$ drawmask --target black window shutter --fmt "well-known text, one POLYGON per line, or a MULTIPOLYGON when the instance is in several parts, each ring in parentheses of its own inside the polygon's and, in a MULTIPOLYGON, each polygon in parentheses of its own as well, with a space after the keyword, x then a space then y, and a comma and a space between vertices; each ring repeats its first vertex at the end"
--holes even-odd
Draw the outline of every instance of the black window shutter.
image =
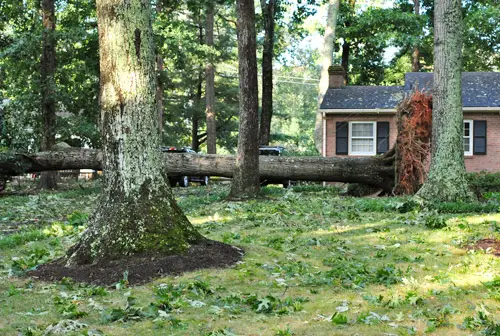
POLYGON ((377 154, 381 154, 386 153, 389 149, 389 122, 377 122, 377 154))
POLYGON ((348 122, 336 122, 336 154, 339 155, 347 155, 348 153, 348 142, 349 130, 349 126, 348 122))
POLYGON ((487 122, 483 120, 474 120, 473 131, 473 155, 486 155, 487 151, 486 149, 487 145, 487 122))

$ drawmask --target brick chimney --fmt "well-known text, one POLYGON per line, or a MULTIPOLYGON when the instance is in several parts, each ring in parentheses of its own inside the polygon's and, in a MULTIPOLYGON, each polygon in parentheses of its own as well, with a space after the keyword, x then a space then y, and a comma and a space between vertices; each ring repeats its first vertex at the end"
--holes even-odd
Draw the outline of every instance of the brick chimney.
POLYGON ((329 78, 329 88, 341 88, 345 86, 346 86, 346 78, 345 80, 346 75, 345 71, 341 65, 333 65, 328 68, 329 78))

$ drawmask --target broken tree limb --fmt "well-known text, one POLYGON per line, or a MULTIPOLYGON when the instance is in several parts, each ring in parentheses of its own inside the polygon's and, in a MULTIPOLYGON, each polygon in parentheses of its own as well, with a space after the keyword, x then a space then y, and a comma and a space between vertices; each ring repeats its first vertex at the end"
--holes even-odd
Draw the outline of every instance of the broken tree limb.
MULTIPOLYGON (((394 158, 391 154, 380 157, 354 158, 295 157, 291 156, 260 156, 260 177, 275 180, 279 179, 354 183, 363 183, 381 188, 390 193, 394 185, 394 158)), ((10 176, 42 171, 76 169, 101 169, 102 156, 99 150, 85 149, 71 150, 44 152, 29 154, 18 154, 6 153, 0 154, 0 175, 10 176)), ((165 166, 169 175, 176 176, 182 175, 201 176, 207 175, 211 176, 232 177, 235 163, 235 156, 180 153, 163 153, 165 160, 165 166)))

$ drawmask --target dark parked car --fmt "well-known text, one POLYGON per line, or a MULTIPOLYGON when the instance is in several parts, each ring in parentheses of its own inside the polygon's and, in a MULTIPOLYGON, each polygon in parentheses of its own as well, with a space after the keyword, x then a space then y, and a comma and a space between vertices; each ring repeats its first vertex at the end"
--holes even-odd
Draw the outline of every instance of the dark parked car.
MULTIPOLYGON (((187 187, 190 182, 195 182, 200 183, 201 186, 206 186, 209 182, 209 176, 169 176, 169 180, 172 187, 176 186, 177 184, 181 187, 187 187)), ((185 153, 197 153, 197 152, 188 147, 181 147, 179 148, 171 146, 161 148, 162 152, 185 153)))
MULTIPOLYGON (((284 155, 286 151, 284 147, 280 146, 265 146, 261 145, 260 147, 259 145, 259 155, 267 155, 280 156, 284 155)), ((291 180, 273 179, 261 179, 260 184, 261 182, 261 186, 265 186, 269 184, 282 184, 284 188, 288 188, 292 186, 292 185, 296 182, 291 180)))

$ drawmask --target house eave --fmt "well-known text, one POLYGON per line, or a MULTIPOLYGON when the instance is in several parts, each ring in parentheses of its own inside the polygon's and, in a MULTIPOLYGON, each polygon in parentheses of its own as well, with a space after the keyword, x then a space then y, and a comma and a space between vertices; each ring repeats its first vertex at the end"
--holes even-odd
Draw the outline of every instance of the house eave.
POLYGON ((397 110, 394 108, 392 109, 320 109, 319 108, 318 113, 332 114, 351 114, 360 113, 367 114, 371 113, 378 114, 395 114, 397 110))
POLYGON ((476 113, 500 113, 500 107, 463 107, 463 112, 476 113))
MULTIPOLYGON (((394 108, 390 109, 320 109, 316 112, 326 114, 358 114, 356 113, 365 114, 395 114, 397 111, 397 109, 394 108)), ((463 112, 472 113, 500 113, 500 107, 463 107, 463 112)))

